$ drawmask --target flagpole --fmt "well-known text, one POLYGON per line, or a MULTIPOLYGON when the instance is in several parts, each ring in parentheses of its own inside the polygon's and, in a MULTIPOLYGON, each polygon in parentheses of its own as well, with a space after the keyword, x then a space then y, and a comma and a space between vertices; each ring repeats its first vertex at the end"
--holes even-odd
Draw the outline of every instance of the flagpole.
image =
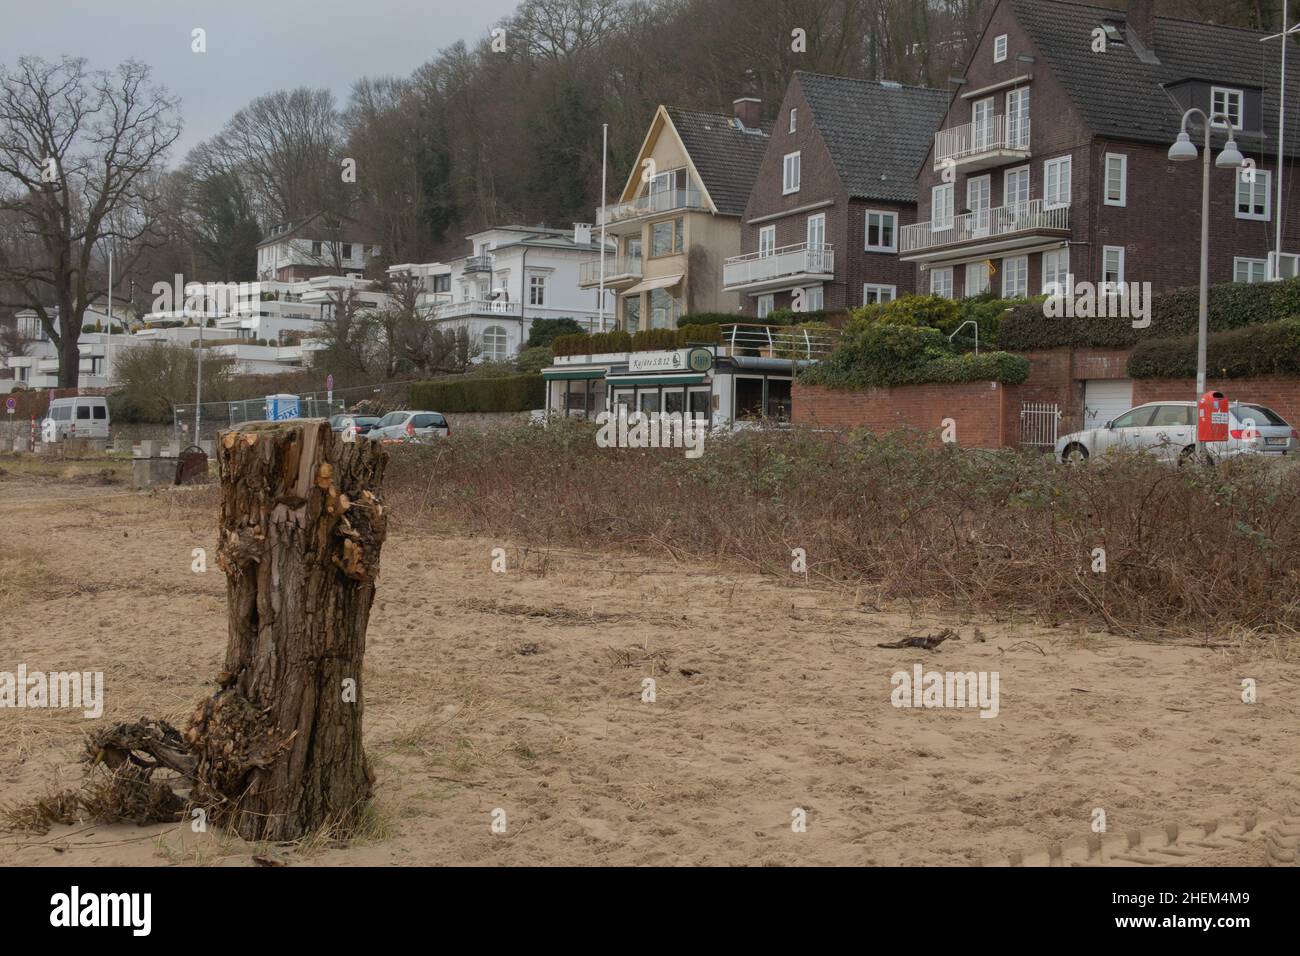
POLYGON ((113 251, 111 243, 108 252, 108 319, 105 364, 105 372, 106 384, 111 385, 112 353, 113 287, 113 251))
POLYGON ((602 183, 600 203, 600 272, 599 295, 599 323, 601 332, 605 332, 605 266, 606 244, 606 224, 607 216, 605 206, 607 199, 607 163, 608 123, 603 125, 602 140, 602 183))
POLYGON ((1283 20, 1281 33, 1262 38, 1260 42, 1264 42, 1274 39, 1281 39, 1280 62, 1278 157, 1276 176, 1276 201, 1274 262, 1268 278, 1281 279, 1283 200, 1283 177, 1285 128, 1286 76, 1287 42, 1289 35, 1300 30, 1300 24, 1289 26, 1289 0, 1283 0, 1283 20))

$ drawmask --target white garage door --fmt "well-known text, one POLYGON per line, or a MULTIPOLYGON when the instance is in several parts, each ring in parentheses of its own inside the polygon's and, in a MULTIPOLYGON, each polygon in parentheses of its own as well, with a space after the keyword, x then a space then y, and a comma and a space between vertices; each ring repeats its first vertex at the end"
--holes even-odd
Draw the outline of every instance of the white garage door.
POLYGON ((1132 381, 1127 379, 1119 380, 1086 380, 1085 385, 1085 411, 1084 428, 1093 428, 1102 426, 1132 408, 1132 381))

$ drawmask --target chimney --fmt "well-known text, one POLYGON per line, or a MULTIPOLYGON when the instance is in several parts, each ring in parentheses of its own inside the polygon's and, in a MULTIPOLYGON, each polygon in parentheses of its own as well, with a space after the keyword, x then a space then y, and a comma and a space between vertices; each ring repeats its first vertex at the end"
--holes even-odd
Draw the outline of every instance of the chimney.
POLYGON ((574 223, 574 239, 575 245, 582 246, 589 245, 592 240, 592 225, 588 223, 574 223))
POLYGON ((734 114, 737 120, 745 127, 749 129, 759 129, 761 125, 761 100, 753 97, 742 97, 733 101, 734 114))
POLYGON ((1155 44, 1155 0, 1127 0, 1126 13, 1126 22, 1146 49, 1154 52, 1155 44))

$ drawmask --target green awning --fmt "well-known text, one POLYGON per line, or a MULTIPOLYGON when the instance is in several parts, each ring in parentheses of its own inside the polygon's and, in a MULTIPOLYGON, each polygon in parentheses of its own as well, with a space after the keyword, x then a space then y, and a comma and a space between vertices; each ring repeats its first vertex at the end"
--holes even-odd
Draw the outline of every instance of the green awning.
POLYGON ((687 385, 698 385, 707 383, 707 375, 701 374, 670 375, 612 376, 608 378, 608 384, 612 387, 637 386, 664 386, 687 385))
POLYGON ((542 373, 545 380, 585 380, 598 379, 604 377, 605 369, 585 369, 557 370, 544 370, 542 373))

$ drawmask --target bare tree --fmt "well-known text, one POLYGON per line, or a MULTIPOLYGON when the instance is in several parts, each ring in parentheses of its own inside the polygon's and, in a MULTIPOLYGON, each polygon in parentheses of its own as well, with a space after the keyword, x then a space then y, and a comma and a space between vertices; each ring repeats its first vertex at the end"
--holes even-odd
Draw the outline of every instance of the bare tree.
POLYGON ((84 59, 64 58, 58 64, 23 56, 14 70, 0 68, 0 217, 18 228, 0 229, 0 304, 34 308, 59 351, 59 386, 76 387, 79 367, 78 345, 84 312, 98 293, 92 283, 95 249, 102 240, 136 243, 150 231, 150 190, 158 184, 152 176, 180 131, 175 102, 163 89, 149 85, 150 68, 130 60, 111 72, 88 70, 84 59), (57 307, 57 325, 51 306, 57 307))

